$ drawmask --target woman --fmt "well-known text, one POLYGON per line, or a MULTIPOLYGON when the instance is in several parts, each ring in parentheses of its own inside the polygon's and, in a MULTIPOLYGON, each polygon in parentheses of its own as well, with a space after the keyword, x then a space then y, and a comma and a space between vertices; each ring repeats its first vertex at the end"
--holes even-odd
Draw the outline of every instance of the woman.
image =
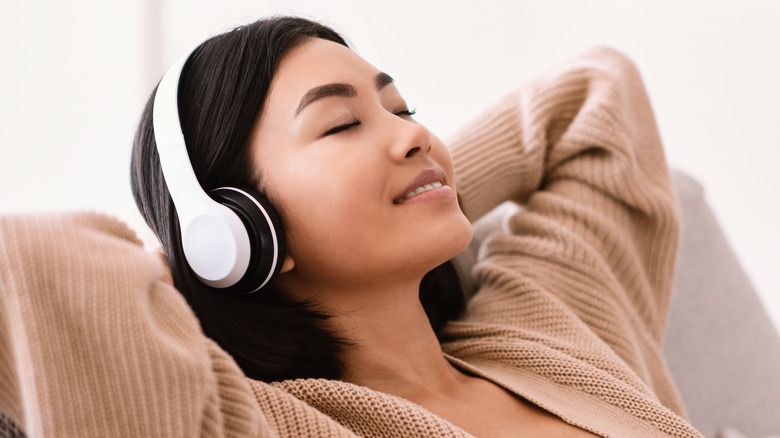
POLYGON ((505 98, 463 131, 448 147, 418 123, 391 79, 355 54, 334 31, 311 21, 284 17, 262 20, 208 40, 192 53, 179 78, 178 111, 187 151, 198 181, 206 192, 228 185, 259 193, 280 213, 287 249, 271 283, 251 294, 207 287, 189 267, 182 245, 179 222, 160 166, 153 123, 154 95, 144 111, 134 145, 132 165, 133 191, 140 210, 161 241, 177 288, 194 310, 206 334, 232 356, 251 381, 264 425, 283 434, 433 435, 530 436, 698 436, 685 420, 682 406, 663 362, 661 344, 677 244, 677 217, 668 174, 650 106, 635 68, 623 56, 606 49, 595 50, 505 98), (462 313, 463 296, 450 261, 470 243, 472 222, 506 199, 522 202, 528 211, 511 217, 510 233, 494 235, 483 247, 474 273, 479 289, 462 313))

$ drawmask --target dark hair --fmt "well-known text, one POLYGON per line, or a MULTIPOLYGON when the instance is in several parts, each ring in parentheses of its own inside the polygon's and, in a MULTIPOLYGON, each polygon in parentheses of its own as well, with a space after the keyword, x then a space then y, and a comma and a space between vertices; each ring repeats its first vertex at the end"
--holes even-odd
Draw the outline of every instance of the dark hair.
MULTIPOLYGON (((141 213, 160 241, 169 261, 175 285, 195 312, 206 335, 213 339, 234 358, 247 376, 264 381, 275 381, 294 378, 339 378, 342 373, 341 352, 352 344, 325 326, 329 315, 314 303, 293 301, 271 283, 258 293, 240 296, 225 293, 202 284, 187 265, 183 253, 177 215, 162 175, 155 143, 152 120, 153 93, 144 109, 134 140, 131 163, 132 194, 141 213)), ((320 38, 348 46, 342 37, 333 30, 318 23, 295 17, 274 17, 260 20, 206 40, 194 51, 185 65, 180 80, 178 102, 181 125, 191 162, 202 188, 207 191, 223 186, 261 187, 251 164, 249 142, 279 62, 289 50, 311 38, 320 38)), ((427 274, 421 285, 421 300, 437 335, 447 321, 459 316, 464 306, 464 299, 454 267, 448 262, 427 274)))

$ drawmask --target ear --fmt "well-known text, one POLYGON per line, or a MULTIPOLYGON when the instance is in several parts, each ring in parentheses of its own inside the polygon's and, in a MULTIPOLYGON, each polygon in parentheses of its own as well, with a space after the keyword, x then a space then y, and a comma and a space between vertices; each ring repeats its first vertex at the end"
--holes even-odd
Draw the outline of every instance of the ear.
POLYGON ((290 271, 294 268, 295 264, 295 262, 293 258, 287 253, 280 271, 280 274, 284 274, 290 271))

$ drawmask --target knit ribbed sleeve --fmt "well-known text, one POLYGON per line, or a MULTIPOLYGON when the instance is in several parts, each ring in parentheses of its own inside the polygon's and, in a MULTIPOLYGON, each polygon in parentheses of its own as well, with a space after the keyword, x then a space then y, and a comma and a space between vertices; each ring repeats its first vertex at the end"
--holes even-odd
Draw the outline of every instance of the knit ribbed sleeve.
POLYGON ((661 347, 673 279, 678 239, 678 213, 662 146, 648 98, 636 67, 620 53, 600 47, 540 77, 487 110, 450 142, 462 207, 472 221, 506 200, 514 200, 526 208, 509 219, 508 232, 494 234, 483 243, 474 273, 480 290, 470 302, 463 322, 451 324, 448 335, 457 340, 445 346, 448 353, 470 362, 497 361, 537 375, 557 384, 572 386, 631 413, 663 431, 682 436, 696 436, 679 416, 685 412, 665 365, 661 347))
POLYGON ((245 377, 230 356, 202 334, 197 320, 181 295, 163 280, 163 268, 159 260, 144 250, 134 233, 121 222, 103 215, 87 213, 71 215, 12 216, 0 218, 0 376, 0 409, 23 427, 29 437, 87 437, 260 436, 266 427, 245 377))

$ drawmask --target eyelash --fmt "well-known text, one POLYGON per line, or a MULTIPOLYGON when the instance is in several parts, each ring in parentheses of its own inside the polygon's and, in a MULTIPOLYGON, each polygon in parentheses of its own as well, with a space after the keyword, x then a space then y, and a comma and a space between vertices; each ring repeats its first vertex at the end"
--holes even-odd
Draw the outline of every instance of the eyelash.
MULTIPOLYGON (((337 134, 357 126, 361 124, 361 120, 356 120, 352 122, 347 124, 337 126, 325 132, 323 136, 327 136, 337 134)), ((415 109, 405 109, 395 113, 396 116, 413 116, 417 113, 415 109)))

